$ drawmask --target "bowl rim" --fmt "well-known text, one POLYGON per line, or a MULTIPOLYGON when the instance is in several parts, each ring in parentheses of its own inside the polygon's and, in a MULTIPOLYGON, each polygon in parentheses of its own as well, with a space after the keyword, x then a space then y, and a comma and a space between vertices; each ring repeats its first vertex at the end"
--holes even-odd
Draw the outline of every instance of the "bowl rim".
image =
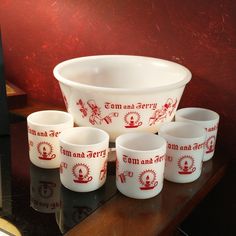
POLYGON ((74 58, 67 60, 63 61, 55 66, 53 70, 53 74, 56 79, 60 82, 71 87, 72 86, 75 88, 89 89, 90 90, 99 92, 120 93, 129 93, 133 94, 140 93, 148 93, 160 91, 166 91, 172 89, 176 89, 184 86, 191 80, 192 76, 192 75, 189 69, 182 65, 175 62, 163 59, 151 57, 144 56, 128 55, 96 55, 92 56, 86 56, 74 58), (102 58, 122 58, 122 57, 126 59, 130 58, 131 59, 150 61, 167 65, 178 67, 184 71, 186 72, 186 74, 181 81, 179 81, 176 83, 171 84, 158 87, 157 86, 145 88, 117 88, 97 86, 90 85, 69 80, 62 76, 59 72, 60 69, 65 66, 73 62, 82 62, 84 61, 93 59, 94 60, 102 58))

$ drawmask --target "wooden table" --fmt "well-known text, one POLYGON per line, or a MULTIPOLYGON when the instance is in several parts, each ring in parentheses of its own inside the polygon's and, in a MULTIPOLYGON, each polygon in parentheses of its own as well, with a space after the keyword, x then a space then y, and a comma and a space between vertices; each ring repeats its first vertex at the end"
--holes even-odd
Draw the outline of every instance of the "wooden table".
MULTIPOLYGON (((199 179, 192 183, 184 184, 178 184, 165 181, 163 191, 157 196, 147 200, 137 200, 126 197, 117 191, 115 195, 80 223, 70 230, 65 236, 84 235, 94 235, 98 236, 113 235, 119 236, 132 235, 146 235, 170 235, 176 228, 200 202, 212 189, 220 180, 225 174, 228 164, 229 158, 223 155, 218 148, 213 159, 203 164, 203 169, 202 174, 199 179)), ((20 110, 13 110, 13 112, 26 116, 33 111, 43 109, 50 109, 50 107, 41 105, 36 106, 33 102, 33 107, 20 110)), ((113 162, 113 167, 115 172, 115 163, 113 162)))
POLYGON ((71 230, 66 234, 67 236, 82 235, 114 235, 118 236, 133 235, 169 235, 176 230, 175 229, 188 215, 197 205, 212 189, 224 175, 226 170, 228 161, 224 158, 220 152, 216 152, 214 159, 204 163, 201 177, 196 182, 185 184, 178 184, 165 181, 163 191, 157 196, 147 200, 137 200, 126 197, 119 193, 118 193, 109 201, 102 206, 78 225, 71 230))

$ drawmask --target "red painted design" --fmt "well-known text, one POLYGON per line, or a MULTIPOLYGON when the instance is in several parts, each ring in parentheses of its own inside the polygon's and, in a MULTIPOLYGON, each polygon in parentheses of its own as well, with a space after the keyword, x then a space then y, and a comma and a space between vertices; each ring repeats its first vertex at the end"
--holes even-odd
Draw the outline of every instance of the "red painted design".
POLYGON ((215 146, 216 137, 214 136, 212 136, 208 138, 206 142, 206 149, 207 147, 206 153, 209 153, 214 152, 215 146))
POLYGON ((66 96, 62 93, 63 98, 66 109, 68 112, 68 102, 66 96))
POLYGON ((128 112, 125 116, 124 118, 125 122, 127 125, 125 125, 125 128, 136 128, 142 125, 142 122, 140 122, 140 115, 139 113, 134 111, 135 112, 128 112))
POLYGON ((168 98, 164 105, 162 105, 162 108, 158 109, 155 110, 153 114, 149 119, 149 124, 150 126, 155 124, 157 122, 162 122, 168 117, 172 115, 174 111, 177 107, 177 99, 168 98))
POLYGON ((168 1, 167 6, 164 1, 151 1, 152 4, 147 4, 147 1, 130 1, 124 8, 120 1, 42 1, 22 1, 0 0, 0 18, 2 33, 5 72, 6 78, 17 85, 26 92, 29 100, 41 101, 45 104, 53 104, 61 106, 63 101, 57 80, 52 78, 52 68, 58 63, 66 59, 90 55, 118 53, 146 55, 168 59, 189 67, 194 73, 194 80, 187 86, 181 99, 181 106, 186 107, 194 105, 201 106, 208 105, 224 115, 221 132, 221 145, 230 150, 235 141, 227 135, 236 131, 236 126, 232 121, 236 120, 236 109, 231 108, 236 106, 235 92, 236 88, 235 77, 236 62, 235 58, 236 24, 235 1, 217 1, 213 8, 210 1, 168 1), (222 102, 219 103, 218 94, 222 93, 223 89, 228 96, 222 96, 222 102), (213 53, 216 58, 212 60, 213 53))
POLYGON ((67 169, 68 165, 67 163, 63 162, 61 162, 60 167, 60 172, 62 175, 64 168, 67 169))
POLYGON ((181 170, 177 172, 180 174, 189 174, 193 173, 196 169, 194 165, 194 159, 190 156, 185 156, 181 157, 178 161, 178 166, 180 169, 181 170))
POLYGON ((89 109, 85 108, 85 105, 81 99, 79 99, 79 101, 75 104, 78 105, 80 107, 80 111, 82 114, 82 116, 83 118, 87 116, 87 110, 89 109))
POLYGON ((54 154, 52 154, 53 150, 53 148, 51 144, 47 142, 40 142, 37 146, 38 153, 41 155, 37 158, 44 160, 51 160, 55 158, 57 156, 54 154))
POLYGON ((117 112, 113 112, 105 116, 104 117, 101 113, 101 109, 96 103, 93 99, 87 101, 88 108, 86 105, 82 100, 83 99, 79 99, 79 101, 75 104, 79 106, 79 109, 82 114, 82 118, 88 117, 86 116, 89 115, 89 121, 92 125, 111 124, 112 122, 112 118, 114 117, 118 117, 119 115, 119 113, 117 112))
POLYGON ((125 171, 123 172, 118 175, 121 182, 122 183, 126 183, 126 177, 128 177, 132 178, 133 176, 133 172, 131 171, 125 171))
POLYGON ((92 176, 89 176, 90 172, 89 167, 85 164, 79 163, 73 166, 72 171, 73 175, 77 178, 73 180, 75 183, 86 183, 90 182, 93 178, 92 176))
POLYGON ((139 180, 142 186, 141 188, 140 186, 140 190, 149 190, 153 189, 157 186, 158 182, 157 180, 156 182, 156 172, 153 170, 146 170, 142 172, 139 177, 139 180))
MULTIPOLYGON (((119 173, 119 169, 120 165, 119 161, 117 157, 117 153, 115 151, 116 160, 115 158, 116 164, 116 173, 118 173, 119 173)), ((116 179, 118 182, 118 174, 116 175, 116 179)))
POLYGON ((100 180, 102 180, 106 177, 107 169, 107 161, 105 161, 102 168, 100 172, 100 180))

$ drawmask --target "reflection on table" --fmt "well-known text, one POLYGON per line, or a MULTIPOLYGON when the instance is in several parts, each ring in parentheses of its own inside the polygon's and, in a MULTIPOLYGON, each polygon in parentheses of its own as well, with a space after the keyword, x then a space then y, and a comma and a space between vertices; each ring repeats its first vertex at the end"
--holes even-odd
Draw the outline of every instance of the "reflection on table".
POLYGON ((61 233, 65 233, 88 216, 111 197, 116 192, 115 183, 115 176, 108 173, 106 184, 99 189, 95 191, 84 193, 74 192, 66 188, 60 183, 59 169, 43 169, 36 166, 30 163, 30 206, 36 211, 42 213, 51 213, 55 214, 56 221, 60 229, 61 233))

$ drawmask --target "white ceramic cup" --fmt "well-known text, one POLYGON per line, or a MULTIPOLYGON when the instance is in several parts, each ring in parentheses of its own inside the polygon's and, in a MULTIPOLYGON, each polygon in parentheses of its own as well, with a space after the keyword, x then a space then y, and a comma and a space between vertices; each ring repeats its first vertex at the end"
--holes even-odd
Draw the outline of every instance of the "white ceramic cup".
POLYGON ((218 128, 219 120, 219 115, 215 112, 211 110, 203 108, 190 107, 188 108, 183 108, 177 111, 175 118, 176 121, 181 121, 194 123, 199 125, 204 128, 207 132, 205 146, 205 151, 203 159, 203 161, 207 161, 211 159, 213 157, 215 149, 216 140, 218 128))
POLYGON ((167 143, 166 162, 164 176, 167 180, 178 183, 186 183, 191 182, 199 178, 201 174, 202 166, 204 151, 204 144, 206 135, 206 131, 201 127, 195 124, 188 123, 182 122, 170 122, 162 125, 159 131, 159 135, 166 139, 167 143))
POLYGON ((120 136, 116 139, 116 152, 117 156, 116 167, 116 184, 119 191, 123 194, 129 197, 139 199, 145 199, 153 197, 160 193, 163 187, 164 171, 166 147, 166 141, 161 137, 157 135, 149 133, 143 132, 136 133, 132 133, 124 134, 120 136))
POLYGON ((62 130, 73 127, 73 117, 69 113, 61 111, 53 110, 43 110, 45 111, 40 111, 30 114, 27 118, 28 131, 29 153, 30 159, 33 164, 39 167, 48 169, 55 168, 59 168, 60 164, 59 153, 59 142, 58 137, 62 130))
POLYGON ((101 187, 105 183, 107 170, 108 147, 109 145, 109 135, 104 131, 100 129, 91 127, 77 127, 68 129, 63 132, 59 135, 60 145, 60 158, 61 162, 60 171, 60 175, 61 183, 67 188, 73 191, 80 192, 87 192, 95 190, 101 187))

